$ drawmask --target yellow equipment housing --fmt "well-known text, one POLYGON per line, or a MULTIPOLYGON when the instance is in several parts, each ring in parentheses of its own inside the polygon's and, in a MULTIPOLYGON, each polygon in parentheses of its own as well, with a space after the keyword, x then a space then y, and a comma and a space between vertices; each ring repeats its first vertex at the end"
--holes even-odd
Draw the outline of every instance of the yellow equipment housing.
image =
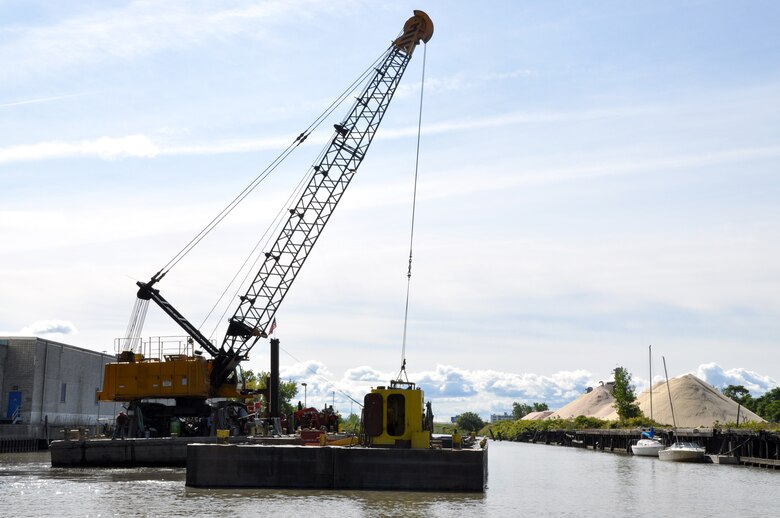
POLYGON ((423 391, 419 388, 415 388, 413 383, 403 383, 391 382, 391 388, 381 387, 374 388, 364 397, 364 423, 365 431, 371 446, 425 449, 430 447, 431 430, 425 430, 424 397, 423 391))
POLYGON ((156 358, 146 359, 141 355, 133 355, 131 360, 106 364, 104 370, 103 390, 98 393, 100 401, 130 401, 149 398, 181 398, 242 397, 233 385, 225 384, 219 387, 215 393, 211 393, 210 373, 212 369, 212 360, 198 356, 176 355, 166 355, 162 361, 156 358))

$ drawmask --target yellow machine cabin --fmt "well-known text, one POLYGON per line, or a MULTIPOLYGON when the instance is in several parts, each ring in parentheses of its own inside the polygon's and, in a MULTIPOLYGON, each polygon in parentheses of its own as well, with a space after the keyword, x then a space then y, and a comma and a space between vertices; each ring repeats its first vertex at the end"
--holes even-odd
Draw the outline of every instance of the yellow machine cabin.
POLYGON ((391 381, 390 387, 377 387, 364 397, 364 429, 368 444, 372 446, 423 449, 429 448, 432 430, 433 420, 430 404, 424 405, 424 394, 420 388, 416 388, 414 383, 398 381, 391 381))
POLYGON ((223 384, 212 393, 211 380, 213 361, 193 352, 191 344, 183 340, 166 340, 158 338, 155 342, 151 341, 144 344, 144 354, 126 350, 117 352, 117 362, 105 364, 103 387, 99 394, 100 401, 130 401, 148 398, 178 398, 241 397, 233 384, 223 384))

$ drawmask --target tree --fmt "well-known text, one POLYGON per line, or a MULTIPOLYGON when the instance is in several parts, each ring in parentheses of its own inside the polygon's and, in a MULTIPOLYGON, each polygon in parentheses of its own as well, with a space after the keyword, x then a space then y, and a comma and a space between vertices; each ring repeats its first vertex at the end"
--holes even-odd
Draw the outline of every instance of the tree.
POLYGON ((258 380, 257 376, 252 369, 242 370, 242 375, 245 388, 252 390, 258 388, 258 380))
POLYGON ((780 387, 777 387, 767 392, 762 396, 754 400, 755 406, 751 409, 766 420, 772 422, 780 422, 780 387))
POLYGON ((748 401, 752 399, 748 390, 742 385, 729 385, 722 389, 722 393, 727 397, 744 406, 748 406, 748 401))
POLYGON ((532 412, 544 411, 549 409, 547 404, 545 403, 534 402, 534 403, 530 405, 526 403, 521 403, 513 402, 513 406, 512 413, 515 420, 521 419, 525 416, 532 412))
POLYGON ((631 383, 632 376, 624 367, 617 367, 614 371, 614 379, 615 383, 612 392, 614 400, 614 406, 621 421, 636 417, 640 417, 642 413, 639 407, 636 403, 635 387, 631 383))
POLYGON ((514 419, 518 420, 520 419, 529 413, 533 411, 533 408, 529 405, 525 403, 521 403, 513 402, 513 407, 512 412, 514 419))
POLYGON ((485 422, 481 419, 479 415, 473 412, 464 412, 458 417, 456 422, 458 426, 464 430, 469 431, 478 431, 485 426, 485 422))
MULTIPOLYGON (((284 414, 291 414, 294 410, 291 402, 298 392, 297 382, 292 380, 284 381, 280 381, 279 385, 280 405, 280 411, 284 414)), ((268 372, 262 372, 255 374, 250 368, 242 372, 246 389, 260 390, 264 389, 267 385, 270 376, 268 372)))
POLYGON ((352 432, 352 431, 357 432, 359 427, 359 422, 360 418, 356 413, 351 413, 348 417, 344 423, 344 430, 352 432))
POLYGON ((780 422, 780 387, 777 387, 754 399, 747 389, 742 385, 729 385, 722 389, 723 394, 736 402, 770 422, 780 422))

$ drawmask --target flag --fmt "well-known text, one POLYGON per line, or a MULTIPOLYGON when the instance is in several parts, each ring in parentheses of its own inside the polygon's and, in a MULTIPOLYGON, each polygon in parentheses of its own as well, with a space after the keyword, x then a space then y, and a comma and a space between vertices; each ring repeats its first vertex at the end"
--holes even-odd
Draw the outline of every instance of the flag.
POLYGON ((277 326, 276 319, 274 318, 271 324, 270 329, 269 335, 274 333, 277 326))

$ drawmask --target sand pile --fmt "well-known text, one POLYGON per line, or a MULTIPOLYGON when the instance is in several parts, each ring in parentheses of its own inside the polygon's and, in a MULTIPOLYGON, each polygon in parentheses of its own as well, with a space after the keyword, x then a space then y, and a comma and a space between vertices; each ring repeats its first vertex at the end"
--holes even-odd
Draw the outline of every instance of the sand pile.
MULTIPOLYGON (((725 396, 717 389, 691 374, 687 374, 670 380, 669 384, 674 410, 674 416, 678 427, 711 427, 716 420, 722 423, 736 421, 738 404, 725 396)), ((664 424, 673 425, 671 408, 669 402, 669 396, 665 382, 658 382, 652 388, 653 416, 655 421, 664 424)), ((644 415, 650 418, 650 389, 637 396, 637 402, 644 415)), ((740 421, 765 422, 762 418, 743 407, 740 410, 740 421)), ((601 418, 613 420, 619 419, 613 408, 611 413, 601 418)))
POLYGON ((542 420, 546 418, 555 412, 551 410, 546 410, 542 411, 531 412, 528 414, 521 418, 521 420, 542 420))
POLYGON ((562 418, 562 419, 575 418, 581 415, 588 417, 595 417, 600 419, 604 419, 610 414, 614 412, 613 404, 614 400, 611 393, 614 383, 611 382, 592 389, 548 416, 547 419, 562 418))

